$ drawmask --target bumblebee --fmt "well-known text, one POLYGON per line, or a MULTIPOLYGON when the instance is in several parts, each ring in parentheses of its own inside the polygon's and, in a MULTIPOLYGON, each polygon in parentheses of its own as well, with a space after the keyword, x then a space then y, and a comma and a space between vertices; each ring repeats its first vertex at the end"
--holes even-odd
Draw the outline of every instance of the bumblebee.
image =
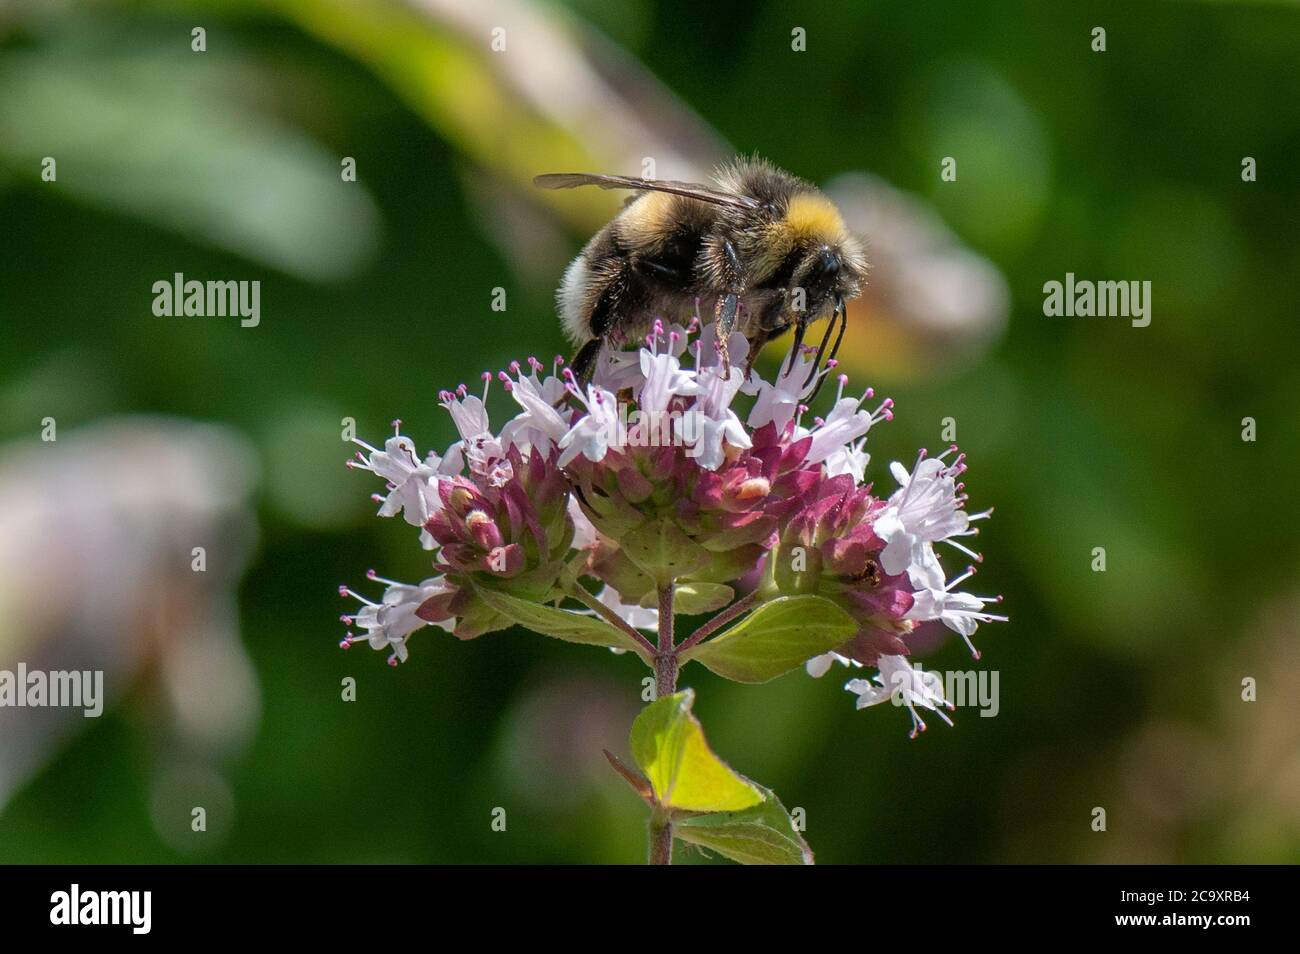
POLYGON ((619 214, 592 238, 567 269, 556 296, 565 333, 578 349, 570 367, 580 380, 588 380, 603 346, 618 349, 648 333, 655 319, 691 315, 697 307, 711 309, 717 322, 719 348, 725 368, 731 369, 726 344, 732 331, 739 330, 748 340, 750 365, 764 344, 793 327, 797 355, 809 324, 830 317, 804 387, 812 381, 824 359, 834 358, 847 328, 846 300, 856 296, 865 280, 866 262, 861 245, 848 231, 838 210, 817 188, 761 159, 739 159, 718 169, 711 185, 585 173, 561 173, 536 176, 534 185, 551 190, 589 185, 635 191, 619 214))

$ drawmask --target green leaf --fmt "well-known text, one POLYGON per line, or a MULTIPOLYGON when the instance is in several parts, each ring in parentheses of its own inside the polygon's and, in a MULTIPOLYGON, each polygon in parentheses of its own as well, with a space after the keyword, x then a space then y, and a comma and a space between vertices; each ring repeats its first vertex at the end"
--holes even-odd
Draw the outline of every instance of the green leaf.
POLYGON ((670 809, 706 812, 734 811, 758 804, 764 797, 758 788, 728 767, 708 747, 702 728, 691 712, 694 699, 694 691, 688 689, 655 701, 642 712, 633 723, 630 741, 633 758, 649 780, 659 804, 670 809))
MULTIPOLYGON (((734 590, 725 584, 701 581, 690 581, 676 584, 674 591, 674 615, 695 615, 715 612, 730 604, 734 598, 734 590)), ((651 592, 641 598, 640 605, 647 608, 658 608, 658 592, 651 592)))
POLYGON ((476 592, 486 604, 515 623, 533 631, 574 643, 612 647, 634 652, 649 663, 643 648, 626 633, 598 618, 544 604, 532 603, 482 585, 475 584, 476 592))
POLYGON ((740 811, 722 812, 679 819, 674 822, 674 834, 680 840, 714 850, 742 864, 781 864, 796 865, 813 864, 813 853, 800 834, 796 831, 784 806, 771 791, 760 788, 764 800, 756 805, 740 811))
POLYGON ((717 674, 737 682, 748 683, 766 682, 793 669, 812 657, 826 652, 846 642, 857 630, 857 624, 848 613, 824 597, 808 595, 779 598, 765 604, 737 624, 716 637, 681 653, 681 661, 696 660, 717 674))
POLYGON ((628 534, 618 542, 623 552, 662 587, 678 578, 688 576, 708 565, 712 558, 711 554, 685 534, 674 521, 667 519, 652 520, 628 534))

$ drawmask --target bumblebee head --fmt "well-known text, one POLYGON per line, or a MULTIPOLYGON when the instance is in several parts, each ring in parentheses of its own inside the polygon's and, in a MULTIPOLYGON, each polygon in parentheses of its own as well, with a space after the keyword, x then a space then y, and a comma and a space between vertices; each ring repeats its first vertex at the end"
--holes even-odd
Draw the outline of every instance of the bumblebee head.
MULTIPOLYGON (((866 261, 860 244, 847 229, 836 207, 818 191, 799 192, 791 197, 778 224, 787 253, 778 271, 778 280, 785 288, 790 321, 795 325, 795 341, 789 357, 792 363, 803 342, 808 324, 829 316, 831 321, 818 346, 805 386, 812 384, 824 358, 834 358, 847 323, 845 302, 859 294, 866 275, 866 261)), ((820 380, 814 387, 812 397, 820 388, 820 380)))
POLYGON ((791 197, 780 223, 785 232, 789 250, 787 254, 792 311, 806 323, 829 315, 838 302, 856 297, 865 278, 866 265, 861 246, 848 230, 834 204, 819 192, 805 192, 791 197))

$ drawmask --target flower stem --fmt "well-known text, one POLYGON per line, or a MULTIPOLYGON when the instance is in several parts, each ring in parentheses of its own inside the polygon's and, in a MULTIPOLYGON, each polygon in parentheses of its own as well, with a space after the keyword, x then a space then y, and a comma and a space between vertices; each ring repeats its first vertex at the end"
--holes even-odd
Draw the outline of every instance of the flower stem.
POLYGON ((759 592, 755 590, 725 609, 701 626, 676 648, 679 653, 694 646, 708 637, 727 624, 748 611, 760 602, 759 592))
POLYGON ((659 587, 658 644, 655 656, 656 684, 656 698, 660 698, 673 694, 676 690, 678 667, 677 653, 674 647, 674 622, 673 617, 675 584, 671 582, 665 586, 659 587))
MULTIPOLYGON (((675 582, 659 587, 658 647, 655 655, 656 687, 656 698, 663 698, 675 693, 678 673, 678 661, 674 641, 674 621, 673 617, 675 582)), ((654 807, 649 823, 649 863, 653 865, 670 865, 673 845, 672 819, 661 807, 654 807)))
POLYGON ((657 808, 652 814, 649 823, 649 864, 654 865, 671 865, 673 843, 672 824, 670 818, 657 808))
POLYGON ((642 634, 617 615, 613 610, 601 603, 570 573, 565 572, 563 579, 564 587, 567 593, 595 612, 611 625, 625 633, 640 646, 648 662, 656 656, 656 647, 642 634))

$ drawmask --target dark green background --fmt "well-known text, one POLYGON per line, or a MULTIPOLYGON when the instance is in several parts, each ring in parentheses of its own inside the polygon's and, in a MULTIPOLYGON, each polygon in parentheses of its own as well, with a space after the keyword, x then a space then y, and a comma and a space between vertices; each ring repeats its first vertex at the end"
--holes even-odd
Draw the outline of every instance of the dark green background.
MULTIPOLYGON (((1300 770, 1297 752, 1297 458, 1300 406, 1296 361, 1300 12, 1293 4, 822 3, 578 3, 572 5, 641 61, 728 139, 814 181, 864 168, 931 200, 957 234, 1004 270, 1014 303, 1007 334, 977 363, 956 373, 883 376, 898 417, 871 433, 872 473, 937 441, 940 418, 957 413, 974 507, 997 506, 980 539, 986 560, 975 591, 1004 593, 1012 623, 980 628, 983 665, 1001 671, 1001 715, 987 720, 968 709, 911 743, 905 715, 887 707, 856 713, 836 674, 817 683, 797 673, 762 687, 735 687, 697 669, 684 675, 715 750, 808 815, 807 838, 822 862, 1300 861, 1300 770), (1042 284, 1065 275, 1153 281, 1153 324, 1043 317, 1042 284), (959 156, 959 182, 939 183, 939 157, 959 156), (808 29, 808 53, 789 52, 790 26, 808 29), (1260 702, 1239 701, 1242 677, 1259 679, 1260 702), (1089 830, 1093 806, 1108 807, 1108 832, 1089 830), (1089 571, 1093 546, 1108 548, 1107 573, 1089 571), (1089 50, 1094 25, 1108 29, 1108 52, 1089 50), (1258 182, 1240 180, 1242 156, 1258 159, 1258 182), (1258 420, 1258 442, 1240 440, 1244 416, 1258 420)), ((522 281, 490 240, 463 184, 471 161, 368 68, 257 5, 98 4, 0 27, 0 67, 32 56, 101 78, 132 56, 157 60, 144 86, 158 88, 192 67, 189 26, 207 24, 211 78, 248 112, 315 141, 323 156, 353 155, 379 214, 377 254, 356 274, 327 282, 181 237, 157 221, 40 184, 30 158, 1 150, 0 437, 32 440, 45 413, 68 429, 117 412, 159 412, 234 425, 261 453, 260 549, 240 591, 242 637, 262 680, 264 716, 252 747, 228 765, 235 825, 221 843, 179 854, 155 835, 147 806, 157 750, 146 685, 80 735, 0 813, 0 861, 234 861, 637 862, 645 852, 641 807, 599 757, 602 745, 622 752, 643 676, 636 661, 511 630, 463 645, 434 632, 415 638, 411 662, 395 671, 367 649, 339 652, 337 583, 362 582, 365 568, 417 580, 427 563, 407 526, 372 518, 370 478, 343 470, 338 420, 351 415, 373 440, 399 415, 422 449, 453 437, 435 393, 514 358, 564 350, 547 283, 522 281), (173 274, 262 280, 262 326, 154 319, 149 286, 173 274), (508 289, 508 318, 488 310, 490 288, 508 289), (340 679, 356 676, 359 701, 339 702, 340 679), (492 807, 508 809, 507 832, 489 830, 492 807)), ((925 660, 937 669, 971 666, 956 640, 925 660)))

